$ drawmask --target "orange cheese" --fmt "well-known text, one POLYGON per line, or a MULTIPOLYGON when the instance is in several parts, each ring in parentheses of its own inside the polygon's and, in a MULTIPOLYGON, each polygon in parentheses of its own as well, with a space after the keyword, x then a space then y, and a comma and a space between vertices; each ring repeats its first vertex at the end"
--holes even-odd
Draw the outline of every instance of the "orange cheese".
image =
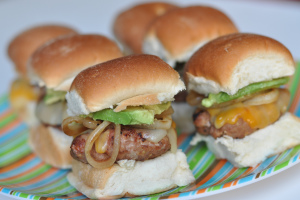
POLYGON ((16 79, 12 84, 10 92, 10 99, 12 102, 27 101, 36 101, 38 98, 38 96, 34 90, 34 88, 30 85, 28 81, 21 79, 16 79))
POLYGON ((211 118, 216 128, 220 128, 225 124, 236 124, 238 120, 240 118, 247 122, 252 129, 261 128, 263 128, 270 124, 274 122, 279 118, 280 114, 280 110, 275 101, 275 103, 266 104, 255 106, 246 106, 242 103, 238 103, 233 106, 228 107, 224 108, 220 108, 208 109, 209 114, 210 112, 211 118))

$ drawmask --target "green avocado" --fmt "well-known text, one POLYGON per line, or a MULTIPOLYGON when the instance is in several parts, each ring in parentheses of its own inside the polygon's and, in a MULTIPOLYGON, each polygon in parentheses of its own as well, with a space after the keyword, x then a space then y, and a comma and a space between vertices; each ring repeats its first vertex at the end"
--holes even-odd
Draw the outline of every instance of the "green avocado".
POLYGON ((106 109, 96 112, 90 114, 93 119, 96 120, 104 120, 112 122, 116 124, 128 125, 141 124, 152 124, 154 121, 154 117, 156 114, 160 114, 165 110, 166 110, 170 107, 171 103, 167 102, 162 104, 154 105, 140 106, 134 107, 130 107, 125 110, 118 112, 114 112, 113 109, 106 109))
POLYGON ((63 101, 65 100, 65 96, 67 92, 63 91, 56 91, 52 89, 47 89, 46 94, 43 100, 44 100, 45 104, 48 105, 55 103, 59 101, 63 101))
POLYGON ((282 85, 287 83, 290 79, 288 77, 284 77, 282 78, 276 79, 269 81, 254 83, 247 86, 238 90, 238 92, 232 95, 230 95, 224 92, 220 92, 216 94, 210 94, 209 93, 208 98, 203 99, 201 103, 204 107, 210 107, 215 104, 219 104, 222 103, 236 99, 258 92, 269 89, 278 87, 282 85))

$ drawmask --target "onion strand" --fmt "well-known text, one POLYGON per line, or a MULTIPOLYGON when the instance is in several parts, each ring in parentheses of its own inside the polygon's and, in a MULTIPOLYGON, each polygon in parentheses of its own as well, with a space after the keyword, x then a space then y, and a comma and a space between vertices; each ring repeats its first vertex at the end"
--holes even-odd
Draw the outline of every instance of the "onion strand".
POLYGON ((121 129, 120 125, 115 124, 114 141, 113 147, 113 151, 111 157, 107 160, 100 162, 97 161, 93 159, 90 153, 91 150, 95 142, 105 129, 111 122, 105 121, 103 121, 89 136, 86 142, 85 151, 85 155, 87 160, 90 165, 98 169, 104 169, 109 167, 113 165, 116 160, 119 151, 120 145, 120 137, 121 129))
POLYGON ((69 118, 64 119, 62 123, 62 129, 65 134, 71 136, 76 136, 87 130, 88 128, 82 125, 82 120, 84 120, 80 117, 67 117, 69 118))
POLYGON ((84 117, 82 124, 86 127, 90 129, 96 129, 99 124, 99 121, 96 121, 88 117, 86 117, 85 119, 84 117))
POLYGON ((174 128, 170 128, 168 131, 167 135, 169 139, 171 146, 171 152, 175 154, 177 151, 177 134, 174 128))

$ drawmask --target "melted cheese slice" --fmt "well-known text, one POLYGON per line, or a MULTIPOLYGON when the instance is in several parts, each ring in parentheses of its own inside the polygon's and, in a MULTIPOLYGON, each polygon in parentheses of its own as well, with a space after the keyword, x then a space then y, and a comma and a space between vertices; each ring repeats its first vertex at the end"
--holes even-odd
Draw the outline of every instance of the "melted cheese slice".
POLYGON ((236 124, 240 118, 247 122, 252 129, 260 129, 265 127, 277 121, 281 114, 286 111, 289 100, 288 102, 289 97, 289 93, 285 90, 281 89, 279 98, 274 102, 266 104, 252 106, 246 105, 240 102, 233 105, 221 108, 215 108, 207 109, 211 117, 211 121, 217 129, 221 128, 224 124, 236 124))
POLYGON ((21 79, 17 79, 12 83, 10 91, 10 99, 13 106, 15 105, 16 107, 21 106, 25 104, 29 101, 37 101, 38 97, 37 93, 36 92, 32 86, 30 85, 28 81, 21 79))

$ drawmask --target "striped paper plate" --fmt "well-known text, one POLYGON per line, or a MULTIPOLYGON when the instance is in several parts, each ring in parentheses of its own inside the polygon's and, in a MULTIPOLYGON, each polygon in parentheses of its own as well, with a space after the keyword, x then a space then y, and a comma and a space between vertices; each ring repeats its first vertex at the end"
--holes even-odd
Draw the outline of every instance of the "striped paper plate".
MULTIPOLYGON (((44 163, 31 152, 27 142, 28 134, 28 130, 25 124, 20 121, 10 108, 7 96, 3 96, 0 100, 0 192, 9 195, 31 199, 88 199, 79 192, 68 183, 66 177, 68 170, 59 170, 44 163)), ((300 161, 300 145, 286 151, 282 153, 269 158, 254 168, 235 168, 230 163, 225 160, 216 160, 214 155, 209 151, 204 143, 197 146, 190 146, 189 144, 193 136, 189 136, 181 134, 178 139, 179 148, 183 150, 187 155, 188 162, 193 173, 196 179, 196 183, 188 186, 176 188, 166 192, 133 199, 168 199, 179 198, 188 199, 197 198, 232 189, 255 182, 284 170, 300 161)), ((292 101, 290 105, 290 111, 300 117, 300 88, 298 84, 300 76, 300 67, 299 63, 295 75, 288 86, 291 91, 292 101)))

